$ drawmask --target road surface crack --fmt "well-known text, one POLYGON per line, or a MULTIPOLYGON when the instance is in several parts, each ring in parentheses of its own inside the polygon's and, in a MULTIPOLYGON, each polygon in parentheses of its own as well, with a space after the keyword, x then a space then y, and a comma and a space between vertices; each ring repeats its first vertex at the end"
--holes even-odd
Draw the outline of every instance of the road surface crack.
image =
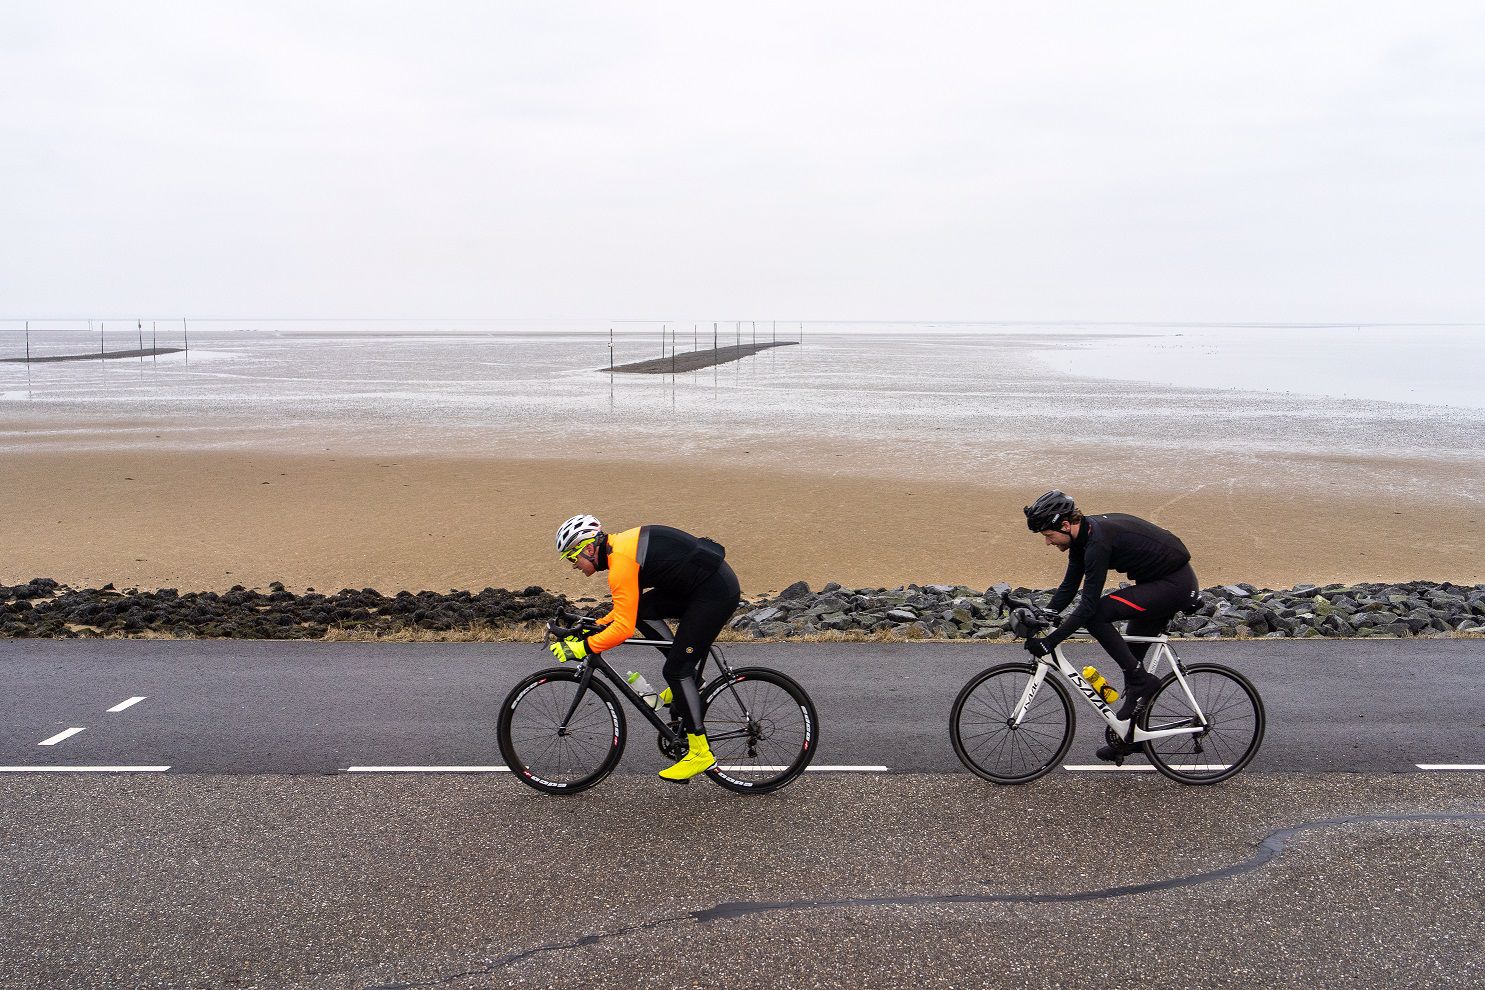
POLYGON ((1392 815, 1359 815, 1317 820, 1275 830, 1264 837, 1251 857, 1243 862, 1201 873, 1159 881, 1062 894, 941 894, 897 895, 767 902, 729 902, 691 913, 690 917, 702 924, 779 911, 798 911, 863 907, 957 904, 1034 903, 1068 903, 1118 898, 1215 882, 1259 869, 1282 854, 1291 840, 1306 832, 1340 826, 1359 824, 1430 822, 1485 822, 1485 812, 1459 812, 1392 815))
POLYGON ((1293 839, 1307 832, 1349 825, 1419 823, 1485 822, 1485 811, 1357 815, 1316 820, 1278 829, 1266 834, 1248 860, 1213 870, 1171 879, 1069 893, 986 894, 922 894, 769 901, 724 902, 707 908, 602 932, 585 934, 570 941, 546 943, 486 960, 474 967, 425 981, 369 984, 363 990, 411 990, 448 985, 456 981, 494 973, 544 954, 577 950, 605 941, 690 920, 702 925, 768 913, 867 907, 970 904, 1067 903, 1119 898, 1210 883, 1257 870, 1283 854, 1293 839))

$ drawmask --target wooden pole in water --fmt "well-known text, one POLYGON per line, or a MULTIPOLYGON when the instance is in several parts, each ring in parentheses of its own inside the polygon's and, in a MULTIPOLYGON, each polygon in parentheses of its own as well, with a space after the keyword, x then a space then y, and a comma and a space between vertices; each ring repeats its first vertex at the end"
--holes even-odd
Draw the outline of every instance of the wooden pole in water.
POLYGON ((756 348, 757 343, 756 330, 756 321, 752 321, 751 327, 752 331, 752 345, 756 348))
POLYGON ((740 321, 735 322, 735 346, 740 347, 740 321))
POLYGON ((189 342, 187 321, 184 317, 182 320, 183 327, 184 347, 187 354, 189 350, 189 342))
POLYGON ((677 350, 676 331, 671 330, 671 346, 672 368, 672 375, 676 375, 676 363, 677 359, 676 354, 677 350))
POLYGON ((157 358, 158 346, 157 339, 157 325, 156 321, 152 321, 152 341, 151 350, 156 353, 152 354, 152 358, 157 358))
POLYGON ((614 332, 612 326, 610 329, 610 340, 608 345, 610 360, 610 370, 612 375, 614 367, 614 332))
POLYGON ((26 362, 29 366, 30 359, 29 342, 29 321, 26 321, 25 326, 25 338, 26 358, 26 362))
POLYGON ((714 357, 718 347, 718 324, 714 321, 714 357))
POLYGON ((104 339, 105 335, 104 328, 104 321, 100 320, 99 322, 100 342, 100 360, 103 360, 105 347, 104 346, 104 339))
POLYGON ((777 321, 772 321, 772 341, 775 345, 777 342, 777 321))
POLYGON ((693 353, 699 349, 699 335, 698 324, 693 323, 693 353))

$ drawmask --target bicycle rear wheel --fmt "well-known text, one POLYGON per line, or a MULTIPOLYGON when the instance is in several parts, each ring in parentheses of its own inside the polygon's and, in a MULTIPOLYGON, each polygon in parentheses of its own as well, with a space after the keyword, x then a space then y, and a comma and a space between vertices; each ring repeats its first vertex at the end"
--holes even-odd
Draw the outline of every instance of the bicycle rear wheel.
POLYGON ((1190 700, 1194 699, 1206 721, 1206 731, 1192 735, 1177 735, 1144 742, 1144 753, 1159 772, 1174 780, 1191 785, 1213 784, 1231 777, 1248 764, 1259 749, 1266 726, 1265 710, 1256 688, 1242 674, 1217 664, 1199 664, 1181 668, 1190 691, 1190 698, 1172 671, 1166 675, 1140 718, 1140 726, 1148 731, 1196 724, 1196 715, 1190 700))
POLYGON ((1000 784, 1018 784, 1033 781, 1050 771, 1063 759, 1073 740, 1075 717, 1066 687, 1049 672, 1018 725, 1012 725, 1012 715, 1037 667, 1032 663, 1008 663, 988 668, 971 679, 958 694, 951 712, 951 738, 956 754, 968 769, 988 781, 1000 784))
POLYGON ((718 764, 707 775, 720 786, 742 793, 766 793, 784 787, 806 769, 818 746, 818 719, 812 700, 798 683, 780 672, 765 668, 740 668, 704 687, 702 698, 706 737, 718 764))
POLYGON ((572 794, 593 786, 610 773, 619 762, 625 741, 624 715, 611 689, 594 676, 564 732, 558 732, 578 690, 581 675, 570 669, 552 668, 531 674, 513 688, 501 706, 498 722, 498 739, 503 758, 520 781, 549 794, 572 794))

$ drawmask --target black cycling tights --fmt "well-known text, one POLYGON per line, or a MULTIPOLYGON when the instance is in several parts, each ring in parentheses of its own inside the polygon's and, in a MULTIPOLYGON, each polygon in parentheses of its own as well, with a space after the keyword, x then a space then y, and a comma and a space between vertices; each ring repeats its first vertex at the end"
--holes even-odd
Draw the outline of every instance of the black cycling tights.
POLYGON ((716 572, 700 584, 687 596, 668 594, 652 589, 641 594, 638 611, 639 620, 678 619, 673 641, 666 655, 663 676, 673 695, 673 706, 688 733, 702 733, 702 710, 699 692, 698 665, 706 656, 716 637, 736 610, 740 601, 739 583, 731 567, 724 560, 716 572))
POLYGON ((1127 634, 1137 636, 1155 636, 1163 633, 1169 620, 1179 612, 1190 612, 1200 606, 1200 587, 1196 576, 1189 564, 1170 575, 1107 594, 1101 600, 1093 618, 1087 622, 1085 628, 1115 660, 1126 675, 1142 662, 1150 643, 1126 644, 1113 623, 1128 619, 1127 634))

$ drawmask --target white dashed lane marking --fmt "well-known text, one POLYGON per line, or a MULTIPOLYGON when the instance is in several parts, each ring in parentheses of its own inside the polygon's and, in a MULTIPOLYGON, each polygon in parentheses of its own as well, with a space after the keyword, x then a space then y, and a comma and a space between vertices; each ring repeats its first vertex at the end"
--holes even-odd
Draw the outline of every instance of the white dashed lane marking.
MULTIPOLYGON (((805 768, 806 772, 888 772, 890 768, 882 765, 812 765, 805 768)), ((787 766, 779 765, 722 765, 720 769, 731 771, 767 771, 774 772, 786 770, 787 766)))
MULTIPOLYGON (((509 767, 499 765, 487 766, 351 766, 342 771, 349 773, 474 773, 511 772, 509 767)), ((888 772, 890 767, 876 765, 848 766, 841 765, 807 766, 806 772, 888 772)), ((782 766, 760 765, 723 765, 720 769, 732 771, 780 771, 788 768, 782 766)))
POLYGON ((1485 764, 1417 764, 1416 767, 1421 770, 1428 771, 1485 771, 1485 764))
POLYGON ((85 731, 85 727, 72 727, 42 741, 37 745, 46 746, 52 746, 80 733, 85 731))
POLYGON ((0 773, 124 773, 147 772, 164 772, 169 770, 171 766, 144 766, 0 766, 0 773))
POLYGON ((472 773, 509 772, 509 767, 498 765, 489 766, 354 766, 346 768, 344 772, 355 773, 472 773))
MULTIPOLYGON (((1119 771, 1123 772, 1140 771, 1156 771, 1154 765, 1134 764, 1119 766, 1112 764, 1100 764, 1098 765, 1064 765, 1063 769, 1070 771, 1090 772, 1107 771, 1119 771)), ((1203 765, 1171 765, 1171 769, 1184 772, 1213 771, 1227 769, 1227 765, 1205 764, 1203 765)))
POLYGON ((121 712, 138 703, 146 700, 147 696, 136 696, 128 699, 108 709, 107 713, 114 713, 121 712))

